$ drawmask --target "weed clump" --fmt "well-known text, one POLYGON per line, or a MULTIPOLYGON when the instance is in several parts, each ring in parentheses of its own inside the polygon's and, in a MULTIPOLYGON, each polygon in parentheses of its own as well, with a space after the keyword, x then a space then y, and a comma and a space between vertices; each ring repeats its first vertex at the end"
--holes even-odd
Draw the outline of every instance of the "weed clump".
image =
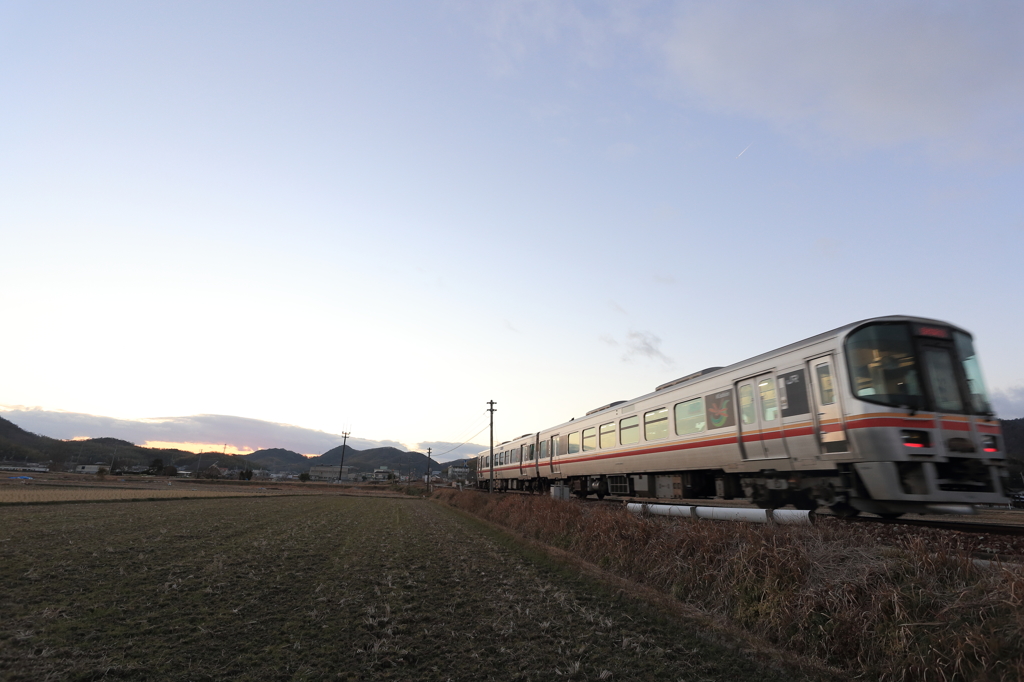
POLYGON ((706 612, 722 615, 773 644, 877 680, 1024 680, 1024 566, 1008 564, 980 568, 971 558, 972 547, 950 534, 923 529, 881 542, 875 527, 824 519, 814 526, 766 526, 634 515, 623 509, 520 495, 492 495, 446 490, 437 495, 441 501, 593 563, 617 575, 658 590, 706 612))

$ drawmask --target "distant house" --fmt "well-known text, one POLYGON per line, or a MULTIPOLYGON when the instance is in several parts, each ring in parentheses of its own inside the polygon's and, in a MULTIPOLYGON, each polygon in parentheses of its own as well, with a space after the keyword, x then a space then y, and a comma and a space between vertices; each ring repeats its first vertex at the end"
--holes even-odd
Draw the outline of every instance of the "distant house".
MULTIPOLYGON (((311 481, 335 481, 339 479, 339 465, 327 466, 329 465, 316 465, 310 467, 309 474, 311 481)), ((348 478, 354 470, 354 467, 349 466, 345 466, 342 473, 344 478, 348 478)))
POLYGON ((87 464, 77 465, 75 468, 75 473, 92 474, 97 474, 101 469, 105 470, 109 469, 107 465, 101 463, 99 464, 87 464))
POLYGON ((386 466, 382 466, 372 472, 372 478, 376 481, 382 481, 389 480, 392 478, 397 478, 397 473, 386 466))

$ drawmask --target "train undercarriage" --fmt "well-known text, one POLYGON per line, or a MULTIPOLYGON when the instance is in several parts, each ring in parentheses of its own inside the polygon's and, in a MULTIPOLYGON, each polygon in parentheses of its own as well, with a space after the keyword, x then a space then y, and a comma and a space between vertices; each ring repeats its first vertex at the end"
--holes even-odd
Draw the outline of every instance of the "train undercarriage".
MULTIPOLYGON (((666 501, 708 499, 723 500, 742 500, 762 508, 779 508, 790 506, 802 510, 815 510, 825 506, 838 516, 849 517, 868 511, 886 518, 896 518, 906 513, 939 513, 972 514, 974 509, 969 497, 959 501, 944 488, 943 479, 939 478, 936 487, 945 491, 943 502, 927 500, 920 494, 922 471, 893 463, 901 490, 908 499, 875 499, 853 464, 840 464, 837 468, 823 471, 783 472, 770 469, 742 474, 713 470, 613 475, 570 476, 562 478, 493 479, 494 490, 547 494, 553 485, 564 485, 577 498, 592 496, 602 499, 608 496, 634 498, 652 498, 666 501)), ((961 487, 967 485, 967 490, 1000 495, 1002 487, 994 472, 984 468, 965 476, 963 472, 958 472, 961 487)), ((490 483, 484 478, 478 485, 486 490, 490 483)), ((942 476, 943 469, 935 469, 942 476)))

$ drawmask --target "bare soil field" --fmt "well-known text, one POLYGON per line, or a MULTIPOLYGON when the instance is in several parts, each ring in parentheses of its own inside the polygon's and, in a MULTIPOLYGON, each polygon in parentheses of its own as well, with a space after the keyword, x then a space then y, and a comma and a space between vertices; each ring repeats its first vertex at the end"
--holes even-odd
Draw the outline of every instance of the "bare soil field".
POLYGON ((7 680, 286 680, 590 680, 811 680, 806 671, 767 664, 748 651, 643 604, 608 591, 486 525, 433 502, 417 499, 303 495, 102 504, 17 505, 0 508, 0 678, 7 680))
POLYGON ((337 485, 331 484, 269 481, 242 481, 130 476, 99 476, 67 473, 47 473, 43 474, 26 474, 30 479, 17 475, 0 477, 0 506, 12 504, 43 504, 73 502, 97 502, 139 500, 157 500, 246 496, 330 494, 365 496, 403 496, 402 493, 387 485, 374 483, 337 485))

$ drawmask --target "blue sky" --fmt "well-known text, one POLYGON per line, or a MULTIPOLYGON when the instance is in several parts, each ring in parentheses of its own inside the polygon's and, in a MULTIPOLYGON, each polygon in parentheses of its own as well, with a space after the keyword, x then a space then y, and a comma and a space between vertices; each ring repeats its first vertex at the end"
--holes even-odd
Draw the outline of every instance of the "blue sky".
MULTIPOLYGON (((496 438, 534 431, 704 367, 723 365, 864 317, 900 313, 942 318, 973 331, 1002 417, 1024 417, 1023 299, 1024 11, 1019 3, 843 2, 448 2, 3 3, 0 7, 0 226, 6 257, 0 275, 0 301, 12 330, 0 338, 6 370, 0 403, 31 429, 31 414, 96 415, 103 426, 146 418, 227 415, 412 446, 461 442, 481 427, 486 400, 497 400, 496 438)), ((290 445, 256 442, 235 418, 204 438, 248 448, 290 445)), ((54 436, 116 435, 64 431, 54 436)))

